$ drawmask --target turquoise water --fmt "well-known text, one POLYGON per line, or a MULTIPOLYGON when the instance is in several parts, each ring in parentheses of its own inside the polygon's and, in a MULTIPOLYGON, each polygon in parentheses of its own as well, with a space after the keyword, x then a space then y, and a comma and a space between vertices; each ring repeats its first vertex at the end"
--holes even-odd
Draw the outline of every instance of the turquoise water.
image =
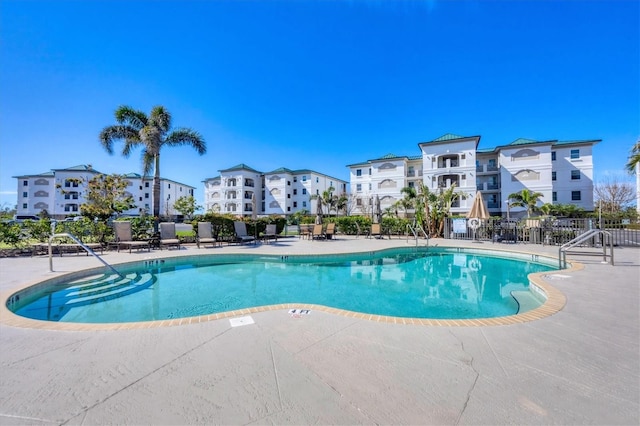
POLYGON ((364 313, 402 317, 442 319, 486 318, 517 314, 518 305, 510 292, 528 289, 527 274, 553 269, 541 263, 472 254, 430 250, 415 250, 392 250, 379 253, 309 257, 252 256, 230 255, 167 259, 122 267, 121 272, 136 280, 133 284, 108 276, 53 285, 34 295, 24 296, 10 307, 16 314, 35 319, 66 322, 107 323, 173 319, 222 312, 244 308, 287 303, 315 304, 364 313))

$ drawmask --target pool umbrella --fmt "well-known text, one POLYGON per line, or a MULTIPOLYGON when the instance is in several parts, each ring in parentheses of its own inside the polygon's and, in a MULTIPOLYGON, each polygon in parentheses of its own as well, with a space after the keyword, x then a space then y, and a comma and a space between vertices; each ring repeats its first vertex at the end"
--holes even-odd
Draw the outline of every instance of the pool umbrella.
POLYGON ((486 207, 480 191, 477 191, 470 211, 466 214, 468 219, 469 217, 468 226, 473 230, 474 236, 473 240, 476 241, 476 230, 480 225, 481 221, 489 218, 490 216, 486 207))
POLYGON ((490 216, 486 207, 480 191, 477 191, 471 209, 467 214, 467 218, 475 218, 483 220, 485 219, 489 219, 490 216))
POLYGON ((378 195, 376 195, 374 203, 373 219, 373 223, 377 224, 380 223, 382 214, 381 209, 380 199, 378 195))
POLYGON ((322 202, 320 198, 318 198, 317 201, 317 212, 315 222, 315 224, 322 224, 322 202))
POLYGON ((251 201, 252 209, 251 218, 254 222, 257 218, 257 204, 256 200, 255 193, 252 193, 251 201))

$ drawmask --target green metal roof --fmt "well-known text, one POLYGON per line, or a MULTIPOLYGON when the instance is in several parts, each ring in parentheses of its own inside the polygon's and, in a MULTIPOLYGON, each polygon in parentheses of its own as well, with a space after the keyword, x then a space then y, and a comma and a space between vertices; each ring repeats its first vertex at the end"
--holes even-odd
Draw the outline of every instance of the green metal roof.
POLYGON ((92 172, 99 173, 98 171, 94 169, 91 165, 76 165, 78 166, 67 167, 69 168, 57 169, 52 169, 55 171, 87 171, 92 172))
POLYGON ((281 167, 279 168, 269 172, 265 172, 264 174, 267 175, 265 174, 283 173, 293 174, 296 173, 292 170, 284 167, 281 167))
POLYGON ((462 136, 449 133, 447 133, 431 141, 432 142, 447 141, 449 140, 462 139, 466 137, 462 136))
POLYGON ((232 171, 239 170, 246 170, 258 173, 262 173, 254 169, 243 163, 241 163, 237 165, 230 168, 219 170, 222 172, 232 171))

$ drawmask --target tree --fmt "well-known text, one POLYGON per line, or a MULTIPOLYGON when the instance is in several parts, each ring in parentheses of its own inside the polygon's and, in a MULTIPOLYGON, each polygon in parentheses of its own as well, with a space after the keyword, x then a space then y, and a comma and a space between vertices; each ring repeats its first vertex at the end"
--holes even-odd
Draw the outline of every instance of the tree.
POLYGON ((99 138, 102 145, 109 154, 113 154, 113 145, 116 140, 124 140, 122 155, 127 158, 135 148, 142 147, 143 174, 147 175, 154 171, 153 188, 153 214, 156 219, 154 226, 157 229, 157 221, 160 214, 160 156, 161 148, 165 146, 175 146, 190 145, 202 156, 206 151, 206 144, 202 136, 197 132, 188 128, 178 128, 172 131, 172 118, 169 112, 162 106, 153 107, 148 117, 143 111, 135 110, 128 106, 119 106, 114 113, 117 124, 105 127, 100 133, 99 138))
POLYGON ((114 214, 119 214, 135 207, 133 196, 127 193, 126 189, 129 183, 126 177, 123 175, 114 174, 110 175, 98 174, 91 178, 87 185, 87 192, 85 196, 86 202, 80 205, 80 210, 83 215, 92 219, 97 217, 102 220, 106 220, 114 214))
POLYGON ((202 209, 203 206, 197 205, 195 198, 192 196, 182 196, 177 199, 174 204, 174 209, 176 210, 186 217, 187 220, 191 220, 192 216, 196 210, 202 209))
POLYGON ((543 194, 539 192, 534 192, 528 189, 523 189, 519 192, 513 193, 508 196, 511 206, 520 207, 524 207, 527 212, 527 218, 529 218, 533 212, 537 210, 537 205, 540 200, 543 196, 543 194))
POLYGON ((628 159, 626 166, 627 171, 632 174, 636 172, 636 168, 639 163, 640 165, 640 140, 638 140, 631 149, 631 153, 628 159))
POLYGON ((598 206, 602 213, 609 213, 613 214, 621 212, 626 206, 634 200, 636 196, 634 188, 630 183, 617 181, 619 180, 615 178, 606 178, 596 185, 594 189, 598 206))

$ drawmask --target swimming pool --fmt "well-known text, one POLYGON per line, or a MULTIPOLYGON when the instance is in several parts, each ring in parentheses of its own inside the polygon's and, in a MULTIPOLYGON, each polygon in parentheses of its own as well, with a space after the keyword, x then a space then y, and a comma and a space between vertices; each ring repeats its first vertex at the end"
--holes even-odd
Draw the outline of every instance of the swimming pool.
POLYGON ((192 317, 247 308, 296 303, 326 306, 342 310, 394 317, 444 319, 492 318, 517 314, 520 308, 516 295, 529 294, 527 274, 555 269, 550 263, 536 257, 517 259, 488 255, 483 251, 425 248, 401 248, 374 252, 321 256, 216 255, 194 256, 138 262, 117 267, 124 279, 104 271, 62 282, 53 280, 21 291, 9 298, 8 308, 18 315, 38 320, 79 323, 110 323, 152 321, 192 317))

